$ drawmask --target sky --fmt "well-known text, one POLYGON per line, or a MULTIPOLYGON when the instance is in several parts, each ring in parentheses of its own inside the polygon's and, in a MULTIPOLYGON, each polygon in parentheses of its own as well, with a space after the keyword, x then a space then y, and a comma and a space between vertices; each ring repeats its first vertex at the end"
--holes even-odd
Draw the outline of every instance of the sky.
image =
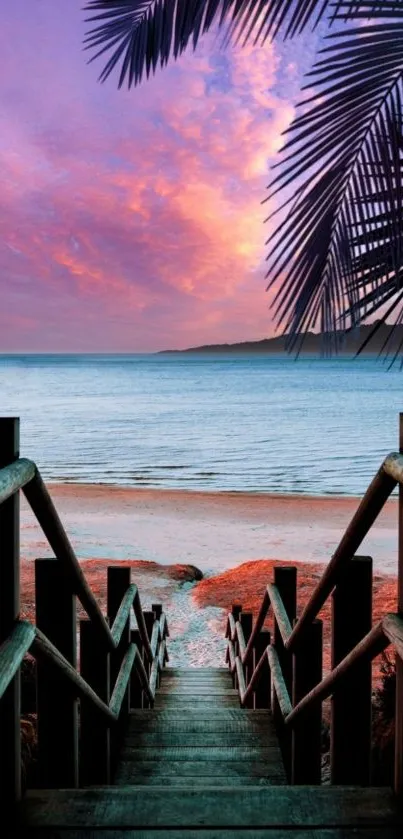
POLYGON ((284 131, 292 119, 304 70, 308 70, 318 45, 316 34, 288 44, 222 48, 216 33, 209 34, 193 54, 191 50, 134 90, 118 90, 115 76, 102 85, 97 80, 102 64, 88 64, 82 43, 86 27, 81 0, 13 0, 3 12, 0 39, 2 70, 0 82, 0 352, 145 352, 214 343, 256 340, 275 334, 265 276, 266 243, 271 227, 263 222, 274 205, 262 204, 284 131))

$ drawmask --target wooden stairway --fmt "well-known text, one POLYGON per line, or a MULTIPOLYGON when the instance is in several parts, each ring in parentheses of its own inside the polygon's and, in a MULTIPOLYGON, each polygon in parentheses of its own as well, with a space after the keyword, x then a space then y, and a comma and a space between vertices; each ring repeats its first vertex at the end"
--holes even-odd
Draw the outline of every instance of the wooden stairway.
POLYGON ((28 794, 23 804, 19 826, 12 835, 37 839, 195 839, 348 839, 402 839, 403 821, 390 790, 337 787, 288 786, 270 711, 241 709, 228 670, 221 668, 182 670, 167 668, 162 675, 153 710, 132 710, 114 785, 76 790, 37 790, 28 794))
POLYGON ((156 785, 160 784, 191 789, 195 788, 222 785, 229 787, 251 785, 284 784, 286 780, 278 743, 269 710, 247 711, 240 708, 238 694, 233 688, 231 676, 226 668, 211 668, 180 670, 165 668, 153 710, 131 711, 128 730, 115 779, 116 784, 156 785))

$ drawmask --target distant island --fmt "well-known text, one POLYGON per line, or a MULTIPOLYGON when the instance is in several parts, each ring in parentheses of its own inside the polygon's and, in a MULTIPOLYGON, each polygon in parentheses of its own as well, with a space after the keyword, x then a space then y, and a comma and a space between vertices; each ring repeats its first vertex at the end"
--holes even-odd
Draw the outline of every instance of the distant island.
MULTIPOLYGON (((196 346, 180 350, 163 350, 157 354, 232 354, 236 355, 251 354, 263 354, 284 355, 288 354, 286 349, 287 335, 254 341, 196 346)), ((393 355, 403 343, 403 325, 394 326, 389 324, 381 324, 361 354, 366 357, 377 355, 386 349, 387 353, 393 355)), ((341 332, 335 334, 340 341, 337 355, 353 357, 369 337, 377 322, 362 326, 345 334, 341 332)), ((300 353, 303 356, 323 356, 326 346, 326 334, 309 332, 304 336, 300 353)), ((298 344, 291 354, 296 354, 298 344)))

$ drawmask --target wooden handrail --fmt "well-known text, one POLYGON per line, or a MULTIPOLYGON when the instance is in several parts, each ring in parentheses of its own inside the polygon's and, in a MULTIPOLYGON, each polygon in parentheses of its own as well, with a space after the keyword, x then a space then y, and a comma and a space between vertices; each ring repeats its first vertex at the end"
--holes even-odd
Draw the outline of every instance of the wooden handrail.
POLYGON ((111 632, 99 606, 98 602, 89 586, 46 487, 37 468, 33 477, 23 488, 24 493, 56 557, 62 564, 71 579, 74 592, 99 632, 100 639, 108 649, 113 650, 115 646, 111 632))
POLYGON ((118 720, 131 674, 132 669, 136 655, 135 645, 130 644, 126 653, 122 661, 121 667, 117 678, 109 704, 109 709, 118 720))
POLYGON ((267 650, 268 659, 270 667, 272 679, 276 694, 280 710, 284 720, 292 713, 292 705, 286 685, 283 676, 281 667, 277 653, 273 647, 269 646, 267 650))
POLYGON ((382 627, 385 634, 389 640, 394 646, 398 654, 403 662, 403 617, 399 615, 391 613, 387 613, 382 620, 382 627))
POLYGON ((391 643, 384 630, 383 621, 380 621, 354 648, 341 662, 334 667, 330 673, 291 710, 285 719, 285 723, 289 725, 293 724, 297 718, 308 708, 316 702, 320 702, 332 695, 336 687, 359 661, 372 660, 379 654, 388 647, 391 643))
POLYGON ((397 475, 401 475, 403 456, 396 454, 392 454, 387 457, 371 483, 357 509, 319 583, 305 607, 290 636, 285 646, 289 650, 295 650, 309 624, 314 620, 335 586, 338 578, 343 569, 355 554, 373 524, 398 481, 397 475))
POLYGON ((246 704, 251 695, 255 691, 259 684, 265 666, 269 666, 268 659, 268 649, 266 648, 258 662, 253 672, 252 678, 247 686, 246 690, 243 696, 240 697, 242 705, 246 704))
POLYGON ((133 607, 134 613, 137 623, 138 628, 142 642, 145 654, 147 658, 148 662, 152 664, 153 658, 150 642, 146 626, 138 592, 133 601, 133 607))
POLYGON ((292 627, 285 609, 282 598, 277 586, 274 584, 268 584, 267 588, 269 593, 270 601, 278 627, 284 645, 286 645, 292 633, 292 627))
POLYGON ((15 626, 11 634, 3 643, 0 647, 0 700, 17 672, 21 664, 24 657, 29 650, 35 637, 35 628, 29 621, 19 621, 15 626))
POLYGON ((32 480, 36 471, 36 467, 34 463, 28 459, 20 458, 10 464, 0 469, 0 504, 16 493, 32 480))
POLYGON ((236 621, 235 628, 235 635, 238 642, 239 648, 239 658, 241 659, 241 663, 243 663, 247 647, 242 626, 240 621, 236 621))
POLYGON ((38 628, 35 628, 35 636, 31 645, 31 652, 36 657, 41 657, 47 659, 58 671, 61 676, 75 689, 76 695, 82 698, 90 700, 95 710, 99 712, 112 723, 116 723, 117 719, 108 706, 99 698, 97 694, 59 651, 38 628))
POLYGON ((136 584, 131 584, 128 588, 124 596, 111 628, 111 634, 114 646, 116 648, 121 640, 122 634, 129 618, 134 599, 138 595, 138 590, 136 584))

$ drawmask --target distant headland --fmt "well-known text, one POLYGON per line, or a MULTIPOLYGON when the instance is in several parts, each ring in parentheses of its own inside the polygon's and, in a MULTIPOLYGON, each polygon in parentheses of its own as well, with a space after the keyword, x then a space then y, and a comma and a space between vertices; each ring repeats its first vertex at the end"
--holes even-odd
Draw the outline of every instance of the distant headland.
MULTIPOLYGON (((253 341, 195 346, 180 350, 163 350, 157 354, 226 354, 243 355, 258 354, 287 355, 287 335, 253 341)), ((392 355, 398 351, 403 342, 403 325, 394 326, 383 322, 363 350, 362 355, 366 357, 372 357, 386 351, 392 355)), ((363 325, 345 334, 341 332, 335 334, 338 348, 337 355, 353 357, 369 337, 379 321, 368 325, 363 325)), ((300 354, 304 356, 322 356, 326 349, 326 333, 307 332, 303 339, 300 354)), ((299 345, 299 341, 290 354, 296 354, 299 345)))

